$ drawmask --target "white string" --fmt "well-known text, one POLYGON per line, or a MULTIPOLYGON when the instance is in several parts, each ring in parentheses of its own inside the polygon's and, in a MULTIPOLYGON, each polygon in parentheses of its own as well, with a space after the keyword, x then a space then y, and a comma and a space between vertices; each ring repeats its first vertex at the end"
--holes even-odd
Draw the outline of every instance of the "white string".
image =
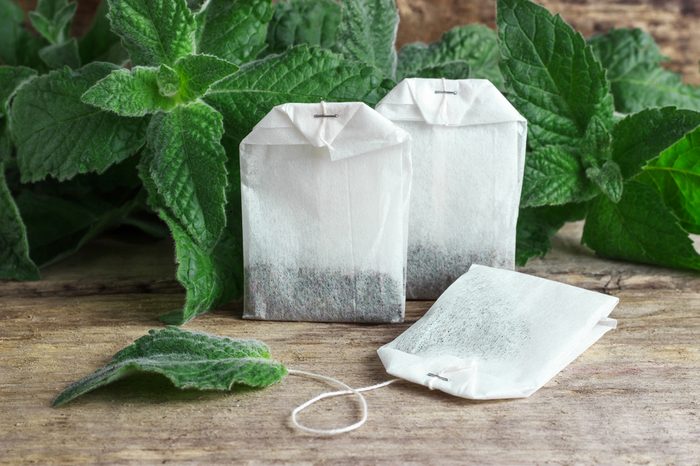
POLYGON ((323 393, 301 404, 292 411, 291 418, 295 427, 306 432, 321 435, 335 435, 349 432, 357 429, 365 423, 368 417, 368 407, 365 397, 360 393, 373 390, 387 386, 401 379, 394 379, 370 386, 356 389, 334 378, 314 373, 298 370, 291 369, 287 371, 291 375, 303 376, 332 383, 345 388, 345 390, 323 393), (360 402, 362 413, 360 420, 347 426, 329 429, 317 429, 303 425, 298 420, 299 413, 320 400, 337 396, 349 395, 353 394, 357 396, 360 402))

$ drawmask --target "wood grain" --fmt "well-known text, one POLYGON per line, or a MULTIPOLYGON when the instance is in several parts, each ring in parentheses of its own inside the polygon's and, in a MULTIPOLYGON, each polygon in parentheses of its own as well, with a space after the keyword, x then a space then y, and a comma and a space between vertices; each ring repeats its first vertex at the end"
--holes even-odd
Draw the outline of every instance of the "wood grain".
MULTIPOLYGON (((287 419, 291 408, 328 387, 319 383, 292 376, 268 390, 220 394, 177 391, 158 378, 133 378, 99 390, 60 409, 52 409, 49 402, 67 384, 103 364, 111 354, 159 324, 155 317, 179 305, 183 298, 172 278, 171 246, 167 242, 150 245, 127 245, 108 239, 95 242, 73 259, 47 270, 44 281, 31 284, 0 283, 0 464, 162 463, 195 464, 227 463, 452 464, 514 463, 695 464, 700 456, 699 387, 700 373, 700 280, 697 274, 602 260, 577 244, 581 225, 573 225, 560 232, 553 251, 546 259, 534 261, 524 270, 572 284, 610 292, 622 300, 612 316, 620 320, 618 330, 611 332, 529 399, 512 401, 470 402, 404 382, 367 395, 371 413, 367 425, 355 433, 333 438, 317 438, 293 431, 287 419), (81 291, 65 290, 68 283, 81 291)), ((291 367, 336 376, 357 387, 387 379, 375 350, 398 335, 425 312, 430 303, 411 302, 403 325, 360 325, 240 321, 240 310, 235 304, 195 320, 186 327, 230 336, 265 339, 276 357, 291 367)), ((358 412, 350 398, 329 400, 304 415, 303 421, 326 427, 350 420, 358 412)))

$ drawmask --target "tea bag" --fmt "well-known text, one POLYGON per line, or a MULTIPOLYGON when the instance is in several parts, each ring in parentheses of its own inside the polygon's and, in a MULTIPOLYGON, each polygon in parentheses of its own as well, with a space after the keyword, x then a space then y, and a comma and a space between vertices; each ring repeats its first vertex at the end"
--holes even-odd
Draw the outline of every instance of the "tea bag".
POLYGON ((409 226, 407 275, 407 298, 412 299, 435 299, 474 263, 510 269, 514 267, 516 227, 523 173, 527 131, 526 121, 497 89, 487 80, 416 79, 404 79, 377 105, 376 110, 412 135, 413 179, 409 226))
POLYGON ((320 103, 316 104, 287 104, 275 107, 242 142, 240 147, 245 283, 244 317, 254 319, 365 322, 399 322, 403 320, 405 301, 405 271, 408 219, 408 203, 411 182, 410 135, 363 103, 320 103))
POLYGON ((449 287, 424 316, 396 339, 377 351, 389 374, 461 397, 475 399, 521 398, 531 395, 617 324, 608 317, 618 302, 618 298, 519 273, 472 264, 470 270, 449 287))

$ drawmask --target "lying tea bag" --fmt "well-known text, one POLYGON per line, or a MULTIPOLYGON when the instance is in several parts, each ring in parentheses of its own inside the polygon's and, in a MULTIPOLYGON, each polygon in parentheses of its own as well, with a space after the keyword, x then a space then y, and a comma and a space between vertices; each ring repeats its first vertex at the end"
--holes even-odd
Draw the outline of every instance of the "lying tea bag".
POLYGON ((407 298, 412 299, 435 299, 473 263, 512 269, 514 265, 516 227, 523 172, 527 132, 526 121, 494 86, 485 80, 406 79, 397 85, 376 107, 379 112, 407 131, 412 137, 413 180, 409 224, 407 282, 407 298))
POLYGON ((608 317, 619 301, 614 297, 519 273, 476 265, 472 265, 470 270, 449 287, 422 318, 392 342, 377 351, 389 374, 461 397, 476 399, 519 398, 531 395, 617 324, 608 317))
POLYGON ((244 317, 256 319, 360 322, 399 322, 403 320, 405 301, 405 269, 411 169, 409 135, 363 103, 321 103, 317 104, 287 104, 275 107, 242 142, 240 147, 245 281, 244 317))

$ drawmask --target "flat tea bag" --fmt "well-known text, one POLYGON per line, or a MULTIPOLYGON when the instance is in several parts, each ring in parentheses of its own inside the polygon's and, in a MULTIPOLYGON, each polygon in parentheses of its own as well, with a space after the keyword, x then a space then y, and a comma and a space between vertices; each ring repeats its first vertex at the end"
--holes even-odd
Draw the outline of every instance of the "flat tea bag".
POLYGON ((527 130, 527 122, 488 80, 407 79, 397 85, 377 106, 377 111, 411 134, 413 173, 408 241, 407 294, 408 299, 435 299, 473 263, 512 269, 514 265, 516 227, 524 164, 527 130))
POLYGON ((245 280, 244 317, 254 319, 359 322, 399 322, 403 320, 405 301, 405 271, 411 168, 409 135, 363 103, 320 103, 316 104, 287 104, 275 107, 242 142, 240 148, 245 280))
POLYGON ((473 264, 468 272, 451 285, 424 316, 396 339, 377 351, 389 374, 461 397, 475 399, 521 398, 531 395, 617 324, 608 317, 618 302, 618 298, 523 274, 473 264))

